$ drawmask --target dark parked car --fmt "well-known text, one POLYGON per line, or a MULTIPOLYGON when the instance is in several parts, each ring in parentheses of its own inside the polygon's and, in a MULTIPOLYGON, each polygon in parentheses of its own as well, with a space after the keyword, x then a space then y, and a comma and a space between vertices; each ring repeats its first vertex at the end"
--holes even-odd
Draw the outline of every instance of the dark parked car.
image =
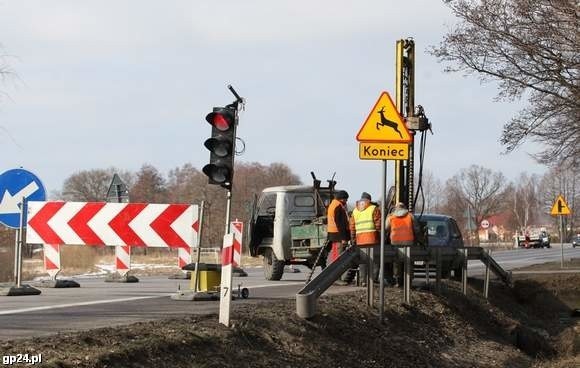
POLYGON ((572 237, 572 244, 573 248, 577 247, 578 245, 580 248, 580 234, 578 234, 572 237))
MULTIPOLYGON (((427 243, 428 247, 448 247, 455 248, 464 246, 462 235, 455 219, 447 215, 435 214, 423 214, 422 216, 416 215, 417 218, 421 224, 425 226, 427 238, 427 243)), ((455 262, 449 261, 443 261, 442 268, 442 275, 444 278, 449 277, 452 270, 454 271, 454 277, 459 278, 461 274, 461 264, 456 260, 455 262)))
POLYGON ((420 222, 426 223, 426 228, 428 240, 428 247, 463 247, 464 245, 463 238, 456 221, 451 216, 436 214, 423 214, 422 216, 416 215, 420 222))

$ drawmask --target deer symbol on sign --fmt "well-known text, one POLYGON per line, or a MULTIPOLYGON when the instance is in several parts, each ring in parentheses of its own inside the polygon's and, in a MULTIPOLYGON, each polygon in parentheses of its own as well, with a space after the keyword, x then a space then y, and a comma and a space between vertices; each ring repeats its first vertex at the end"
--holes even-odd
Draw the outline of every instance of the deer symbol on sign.
POLYGON ((403 138, 401 133, 398 129, 398 124, 386 118, 384 114, 384 106, 376 113, 380 114, 380 117, 381 121, 376 123, 376 129, 379 130, 379 126, 386 126, 390 127, 396 131, 399 135, 402 139, 403 138))

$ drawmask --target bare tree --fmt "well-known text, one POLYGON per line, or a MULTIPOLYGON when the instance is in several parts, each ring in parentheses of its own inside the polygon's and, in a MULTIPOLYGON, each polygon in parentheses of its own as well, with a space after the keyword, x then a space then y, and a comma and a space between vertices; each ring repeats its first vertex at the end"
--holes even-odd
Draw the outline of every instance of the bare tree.
POLYGON ((70 176, 64 181, 63 188, 60 195, 54 194, 58 198, 67 201, 83 201, 90 202, 106 200, 107 194, 113 175, 117 172, 129 187, 133 180, 132 174, 126 171, 123 171, 113 168, 108 169, 96 169, 79 171, 70 176))
POLYGON ((129 194, 132 202, 157 203, 165 203, 167 200, 167 194, 166 181, 162 174, 153 166, 149 164, 144 164, 136 174, 136 178, 134 184, 129 187, 129 194))
POLYGON ((505 199, 510 204, 514 227, 518 230, 526 227, 533 223, 539 224, 542 219, 539 192, 540 178, 536 175, 529 175, 525 173, 521 173, 515 183, 510 186, 505 199))
MULTIPOLYGON (((0 81, 4 82, 9 77, 11 77, 16 76, 14 72, 7 61, 8 55, 5 54, 2 46, 0 43, 0 81)), ((0 102, 2 99, 1 97, 5 96, 3 92, 1 92, 0 95, 0 102)))
POLYGON ((577 0, 445 0, 459 20, 458 24, 446 35, 440 45, 431 49, 432 53, 447 65, 446 71, 460 71, 476 75, 483 81, 499 81, 498 99, 514 100, 526 97, 529 105, 504 125, 501 141, 508 153, 528 139, 544 144, 544 150, 534 156, 539 162, 547 164, 558 158, 580 158, 580 152, 580 54, 580 20, 577 0))
POLYGON ((455 212, 460 212, 460 216, 456 213, 450 213, 458 218, 462 218, 468 206, 471 217, 477 225, 485 218, 503 211, 504 197, 504 191, 506 187, 506 180, 501 172, 494 172, 491 170, 477 165, 473 165, 468 168, 460 170, 459 174, 455 175, 446 182, 447 208, 455 208, 455 212))
MULTIPOLYGON (((550 212, 552 206, 559 195, 563 196, 571 210, 571 215, 563 217, 563 221, 566 228, 570 228, 571 232, 577 231, 580 232, 580 228, 576 227, 580 220, 580 209, 576 208, 577 204, 580 203, 580 172, 573 166, 560 166, 554 167, 543 176, 540 183, 540 200, 541 212, 546 218, 550 212)), ((553 216, 552 223, 556 229, 559 225, 559 219, 553 216)))
POLYGON ((422 210, 426 213, 432 213, 441 212, 443 205, 443 186, 440 180, 429 170, 425 170, 421 181, 422 193, 417 194, 417 204, 414 206, 417 212, 422 210))
POLYGON ((189 162, 181 167, 170 170, 167 183, 168 201, 175 203, 197 203, 204 199, 207 182, 207 176, 197 169, 193 167, 189 162))

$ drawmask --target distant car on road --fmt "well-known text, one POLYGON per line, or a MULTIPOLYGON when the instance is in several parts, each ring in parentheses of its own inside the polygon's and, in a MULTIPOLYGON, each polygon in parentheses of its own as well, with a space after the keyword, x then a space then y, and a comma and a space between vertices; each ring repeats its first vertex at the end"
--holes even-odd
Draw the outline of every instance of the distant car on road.
POLYGON ((572 241, 572 247, 574 248, 578 246, 580 247, 580 234, 576 234, 578 235, 573 236, 572 241))

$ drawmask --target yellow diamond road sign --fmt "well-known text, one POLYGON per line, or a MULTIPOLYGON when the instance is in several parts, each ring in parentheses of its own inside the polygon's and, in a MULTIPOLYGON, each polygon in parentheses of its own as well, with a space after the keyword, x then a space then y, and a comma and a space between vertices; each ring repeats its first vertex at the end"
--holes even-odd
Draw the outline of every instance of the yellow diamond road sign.
POLYGON ((570 215, 571 211, 562 195, 559 195, 552 207, 551 210, 551 215, 570 215))
POLYGON ((397 143, 408 143, 412 141, 411 136, 402 118, 396 108, 392 100, 387 92, 382 92, 367 118, 361 127, 356 137, 357 141, 362 142, 374 142, 397 143))

